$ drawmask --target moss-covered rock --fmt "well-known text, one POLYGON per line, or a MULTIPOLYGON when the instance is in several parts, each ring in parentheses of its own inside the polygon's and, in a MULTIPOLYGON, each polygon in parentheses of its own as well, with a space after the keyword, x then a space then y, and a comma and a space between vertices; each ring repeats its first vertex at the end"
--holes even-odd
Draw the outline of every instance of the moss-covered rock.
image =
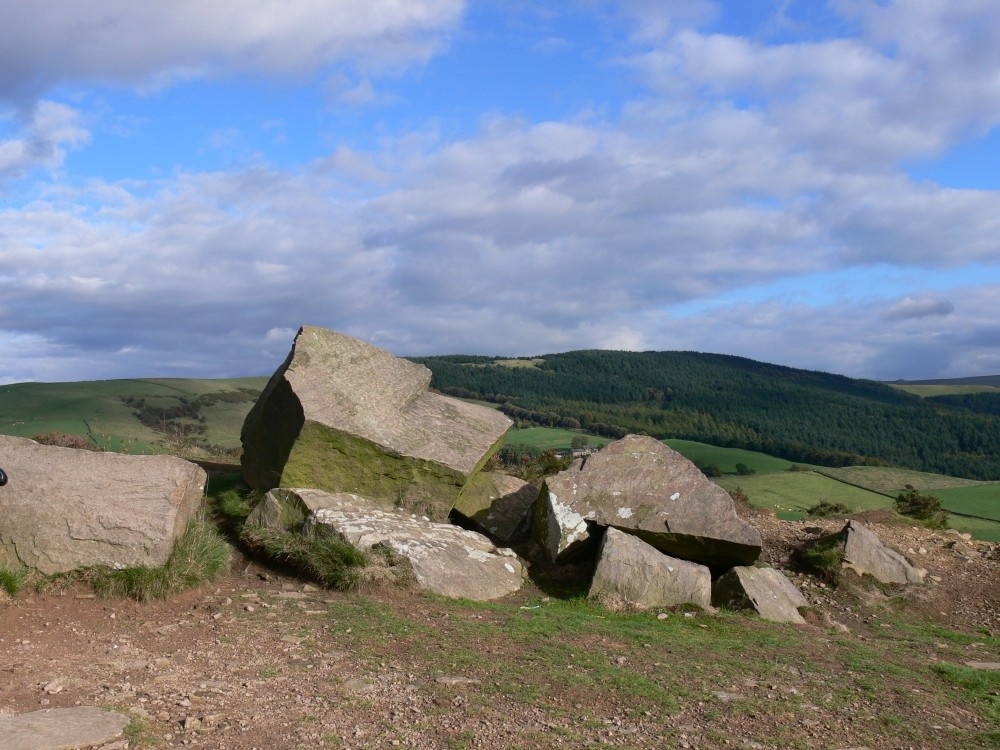
POLYGON ((381 506, 417 512, 439 521, 445 519, 466 483, 479 472, 512 423, 498 411, 429 392, 430 370, 359 340, 325 329, 304 326, 298 333, 288 358, 273 376, 245 420, 242 433, 244 478, 253 487, 262 491, 278 487, 307 487, 361 495, 381 506))

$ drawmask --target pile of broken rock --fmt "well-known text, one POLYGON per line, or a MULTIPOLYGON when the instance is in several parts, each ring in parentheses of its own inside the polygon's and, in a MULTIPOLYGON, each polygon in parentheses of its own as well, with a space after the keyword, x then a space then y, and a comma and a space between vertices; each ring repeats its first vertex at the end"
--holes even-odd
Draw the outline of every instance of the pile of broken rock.
MULTIPOLYGON (((512 594, 522 586, 527 566, 510 548, 529 538, 551 564, 587 562, 594 567, 589 596, 609 604, 642 607, 688 605, 753 609, 767 619, 802 623, 799 608, 808 603, 780 570, 760 566, 761 535, 737 515, 732 498, 686 459, 652 437, 629 435, 548 478, 540 488, 484 468, 512 423, 497 410, 430 392, 430 370, 348 336, 322 328, 302 327, 289 354, 247 416, 242 431, 242 472, 247 483, 265 495, 247 523, 310 535, 333 534, 362 549, 385 546, 410 562, 418 586, 447 596, 486 600, 512 594)), ((0 568, 24 564, 48 574, 87 565, 159 565, 198 507, 206 473, 192 463, 164 456, 121 456, 45 446, 26 439, 0 437, 11 480, 0 496, 0 568)), ((854 521, 842 533, 844 560, 856 570, 902 582, 918 582, 922 574, 854 521)))

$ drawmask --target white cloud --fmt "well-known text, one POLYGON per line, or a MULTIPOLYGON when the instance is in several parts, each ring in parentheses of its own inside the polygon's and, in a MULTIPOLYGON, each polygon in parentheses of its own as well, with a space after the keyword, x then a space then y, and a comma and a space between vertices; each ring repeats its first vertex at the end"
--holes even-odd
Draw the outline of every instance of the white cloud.
POLYGON ((86 143, 90 137, 89 131, 85 128, 79 111, 62 103, 44 100, 34 105, 25 117, 10 115, 0 120, 1 125, 5 119, 9 129, 14 131, 12 138, 3 139, 0 134, 0 177, 10 178, 23 176, 27 172, 36 168, 56 169, 64 163, 67 148, 76 148, 86 143))
POLYGON ((305 74, 345 59, 365 69, 385 70, 425 59, 438 49, 442 36, 460 20, 464 0, 292 0, 235 0, 148 2, 129 0, 93 0, 84 4, 73 0, 32 0, 30 11, 18 3, 0 3, 0 98, 32 97, 60 83, 99 81, 156 88, 174 80, 252 71, 274 75, 305 74))
MULTIPOLYGON (((41 188, 29 202, 0 212, 0 339, 30 341, 0 364, 0 380, 43 377, 64 361, 80 376, 268 374, 282 361, 299 324, 332 326, 404 355, 449 352, 528 354, 589 347, 719 350, 790 365, 877 377, 939 377, 1000 371, 1000 336, 993 311, 997 287, 937 289, 918 282, 875 299, 842 292, 834 303, 798 305, 779 299, 703 306, 712 313, 671 318, 678 304, 842 269, 1000 266, 1000 199, 996 191, 951 190, 910 180, 900 167, 902 157, 931 153, 1000 119, 993 48, 974 37, 969 49, 953 41, 974 25, 966 9, 975 9, 983 35, 1000 40, 993 4, 973 3, 945 16, 942 2, 840 3, 837 7, 864 22, 861 37, 774 45, 699 31, 711 11, 705 3, 671 4, 635 1, 625 7, 650 22, 633 59, 653 88, 627 106, 621 117, 584 115, 561 123, 493 116, 472 136, 448 142, 433 128, 384 137, 380 152, 335 144, 329 154, 295 170, 265 164, 228 173, 181 172, 159 182, 102 182, 41 188), (939 23, 931 32, 899 15, 906 10, 939 23)), ((362 16, 349 30, 338 13, 269 18, 271 4, 257 1, 223 40, 225 3, 215 5, 190 39, 175 30, 195 12, 193 3, 162 4, 140 15, 135 4, 100 3, 111 29, 150 33, 149 46, 95 48, 107 32, 91 22, 47 68, 26 49, 0 50, 0 71, 22 65, 43 71, 42 84, 103 76, 119 82, 147 84, 180 71, 212 76, 249 68, 280 74, 370 55, 386 60, 419 59, 456 20, 461 4, 444 2, 344 4, 362 16)), ((88 136, 75 109, 43 101, 21 134, 0 145, 0 162, 13 172, 58 164, 88 136), (25 144, 48 143, 32 157, 25 144)), ((337 79, 342 98, 379 99, 366 74, 353 70, 337 79)), ((70 22, 60 17, 53 28, 21 29, 43 48, 70 22)), ((217 132, 218 147, 240 145, 240 132, 217 132)))

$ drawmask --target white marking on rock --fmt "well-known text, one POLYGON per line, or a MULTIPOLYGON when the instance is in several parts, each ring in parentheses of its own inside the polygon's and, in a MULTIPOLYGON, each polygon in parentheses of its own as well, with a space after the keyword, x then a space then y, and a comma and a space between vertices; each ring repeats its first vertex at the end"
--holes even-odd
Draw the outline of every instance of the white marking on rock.
POLYGON ((625 519, 630 518, 633 514, 632 509, 627 507, 623 507, 618 509, 617 514, 619 518, 625 519))
POLYGON ((679 492, 675 492, 670 496, 670 500, 675 501, 680 498, 680 494, 679 492))

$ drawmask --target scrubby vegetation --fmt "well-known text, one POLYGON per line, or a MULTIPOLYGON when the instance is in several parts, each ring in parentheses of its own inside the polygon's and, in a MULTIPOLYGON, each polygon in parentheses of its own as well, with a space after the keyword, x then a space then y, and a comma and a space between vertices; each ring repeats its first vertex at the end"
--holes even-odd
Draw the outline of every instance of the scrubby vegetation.
POLYGON ((895 503, 896 509, 901 514, 919 520, 925 525, 932 528, 947 528, 948 515, 946 511, 942 509, 940 500, 936 496, 922 494, 911 486, 897 496, 895 503))
POLYGON ((849 515, 853 512, 852 509, 842 503, 831 502, 824 500, 806 509, 806 513, 810 516, 820 518, 840 517, 849 515))
POLYGON ((833 534, 816 540, 805 546, 795 554, 795 560, 796 564, 829 584, 836 585, 840 582, 841 578, 844 555, 844 548, 842 534, 833 534))

